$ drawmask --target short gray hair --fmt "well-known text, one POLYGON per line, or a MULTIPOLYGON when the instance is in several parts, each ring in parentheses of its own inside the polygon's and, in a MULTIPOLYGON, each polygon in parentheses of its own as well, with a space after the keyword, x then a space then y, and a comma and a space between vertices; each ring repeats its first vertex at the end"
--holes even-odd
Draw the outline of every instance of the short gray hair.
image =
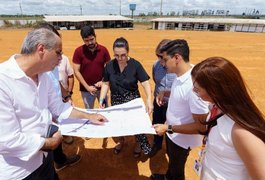
POLYGON ((31 30, 33 31, 29 32, 27 36, 26 36, 22 45, 21 54, 27 54, 27 55, 31 54, 35 52, 37 47, 39 44, 43 44, 45 48, 49 50, 53 49, 56 45, 58 41, 58 37, 56 34, 49 30, 45 28, 38 28, 40 29, 31 30))

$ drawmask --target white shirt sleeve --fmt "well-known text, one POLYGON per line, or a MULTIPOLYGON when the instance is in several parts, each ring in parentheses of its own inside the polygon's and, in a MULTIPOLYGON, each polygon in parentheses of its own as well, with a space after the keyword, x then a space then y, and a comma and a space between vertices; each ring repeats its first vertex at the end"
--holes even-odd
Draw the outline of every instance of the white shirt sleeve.
POLYGON ((188 96, 189 98, 189 104, 190 110, 192 113, 193 114, 204 114, 208 113, 209 109, 209 107, 208 109, 209 103, 205 101, 204 101, 193 92, 193 90, 190 90, 190 92, 188 96))
POLYGON ((73 108, 70 103, 63 103, 62 98, 62 97, 58 95, 58 94, 53 87, 53 83, 50 79, 47 81, 48 87, 48 107, 53 116, 53 117, 57 118, 58 122, 61 122, 61 120, 66 119, 70 116, 71 113, 73 108))

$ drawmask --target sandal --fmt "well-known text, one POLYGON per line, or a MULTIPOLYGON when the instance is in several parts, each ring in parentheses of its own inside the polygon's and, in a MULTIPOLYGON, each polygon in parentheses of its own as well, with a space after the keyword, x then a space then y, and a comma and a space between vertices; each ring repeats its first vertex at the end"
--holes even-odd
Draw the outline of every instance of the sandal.
POLYGON ((125 142, 118 142, 116 146, 114 148, 114 154, 119 154, 121 151, 123 147, 124 143, 125 142))

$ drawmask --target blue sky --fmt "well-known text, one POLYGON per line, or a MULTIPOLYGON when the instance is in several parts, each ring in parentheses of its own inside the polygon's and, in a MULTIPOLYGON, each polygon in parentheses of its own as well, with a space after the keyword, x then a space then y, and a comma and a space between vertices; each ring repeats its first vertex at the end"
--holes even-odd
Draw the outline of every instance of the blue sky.
MULTIPOLYGON (((80 15, 81 13, 84 15, 97 15, 120 14, 120 9, 122 15, 130 15, 129 4, 136 4, 136 9, 133 14, 137 15, 140 13, 156 12, 160 13, 161 0, 46 0, 42 1, 38 0, 0 0, 0 14, 12 14, 14 15, 23 13, 24 14, 37 14, 60 15, 80 15)), ((242 14, 243 12, 248 13, 258 10, 260 14, 265 14, 265 0, 162 0, 162 11, 164 15, 173 11, 177 12, 181 12, 185 9, 186 10, 206 10, 210 9, 215 10, 228 10, 234 14, 242 14)))

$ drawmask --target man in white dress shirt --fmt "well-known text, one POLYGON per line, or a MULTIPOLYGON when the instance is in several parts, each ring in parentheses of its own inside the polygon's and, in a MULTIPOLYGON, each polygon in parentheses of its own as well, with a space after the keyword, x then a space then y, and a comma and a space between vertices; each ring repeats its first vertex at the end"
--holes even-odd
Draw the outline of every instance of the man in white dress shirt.
POLYGON ((166 120, 165 124, 156 124, 154 126, 158 135, 161 135, 167 132, 166 139, 167 154, 169 158, 168 169, 165 177, 169 180, 185 180, 185 164, 188 156, 191 149, 201 144, 202 138, 203 137, 197 134, 205 130, 205 125, 200 122, 204 122, 208 113, 208 104, 200 99, 193 91, 193 83, 191 77, 191 71, 193 67, 189 61, 189 47, 187 41, 180 39, 176 40, 173 40, 162 47, 161 51, 163 54, 162 64, 166 67, 169 73, 175 73, 176 77, 172 85, 170 92, 161 92, 156 99, 158 105, 162 105, 163 96, 170 93, 170 94, 166 116, 166 120))
POLYGON ((21 53, 11 56, 9 60, 0 65, 0 125, 0 167, 1 171, 0 175, 0 179, 54 179, 55 171, 53 165, 53 159, 50 150, 53 150, 61 143, 62 139, 60 132, 56 132, 52 137, 48 138, 45 137, 48 127, 52 120, 52 117, 58 117, 58 121, 69 117, 74 118, 82 118, 91 120, 92 123, 99 124, 104 124, 106 118, 98 114, 90 114, 78 111, 68 103, 63 103, 61 99, 54 90, 52 81, 45 72, 50 71, 60 63, 62 52, 62 43, 60 38, 55 34, 49 30, 41 28, 29 32, 23 43, 21 53))

